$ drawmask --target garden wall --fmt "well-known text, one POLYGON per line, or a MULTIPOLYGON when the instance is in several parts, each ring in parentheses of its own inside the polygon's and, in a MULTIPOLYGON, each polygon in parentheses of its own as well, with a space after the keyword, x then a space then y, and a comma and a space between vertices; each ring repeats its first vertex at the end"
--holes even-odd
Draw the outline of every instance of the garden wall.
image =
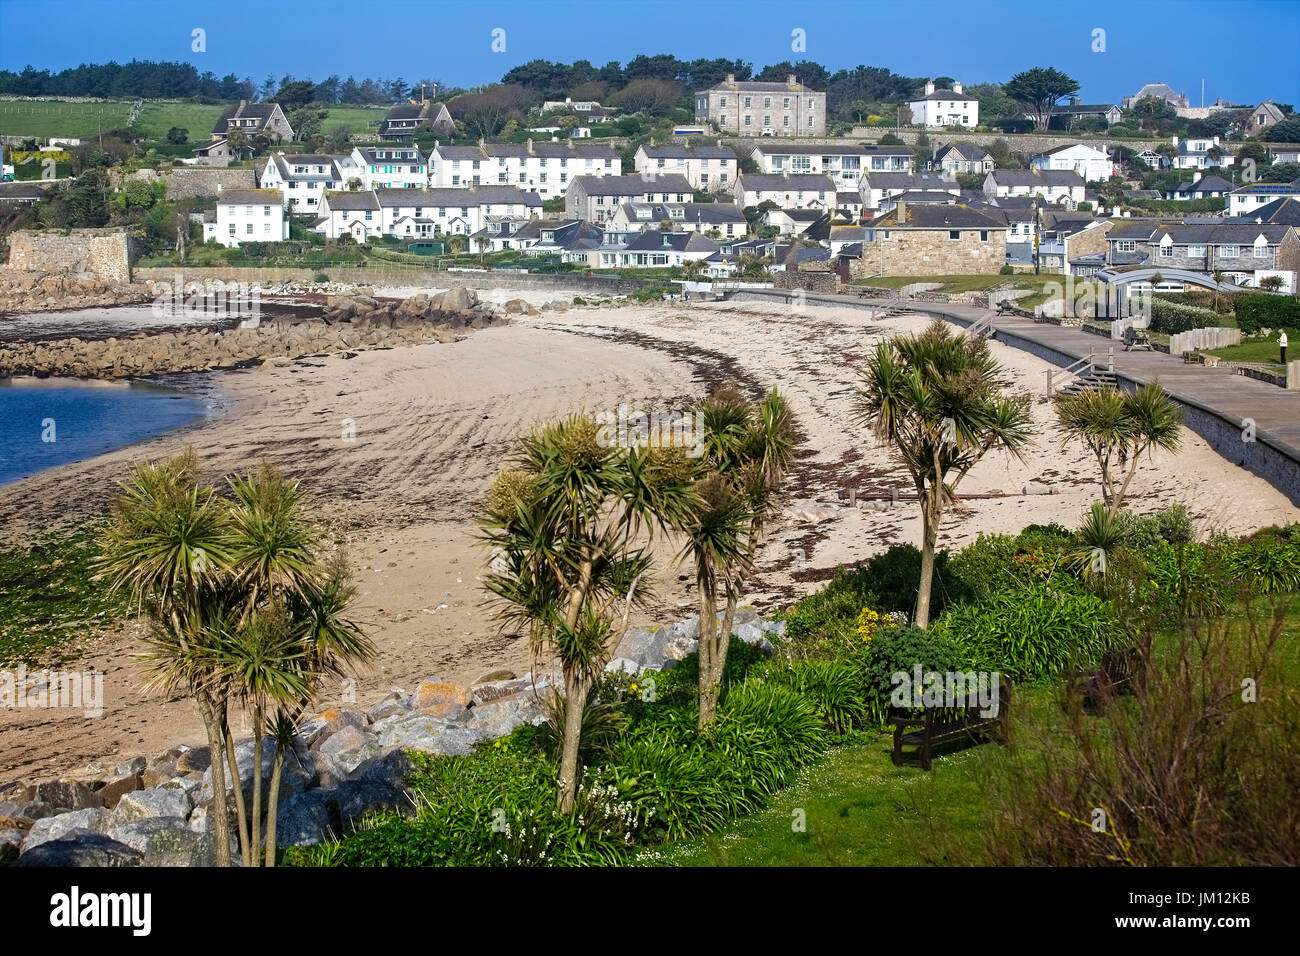
POLYGON ((127 283, 131 281, 132 244, 124 229, 76 229, 72 230, 17 230, 9 236, 9 267, 16 270, 50 273, 88 273, 110 282, 127 283))

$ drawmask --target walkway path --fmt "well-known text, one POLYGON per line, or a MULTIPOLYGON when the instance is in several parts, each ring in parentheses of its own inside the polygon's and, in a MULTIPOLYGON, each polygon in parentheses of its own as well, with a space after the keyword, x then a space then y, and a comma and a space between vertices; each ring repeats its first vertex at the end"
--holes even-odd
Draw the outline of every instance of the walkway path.
MULTIPOLYGON (((1079 330, 1016 316, 997 316, 995 312, 980 306, 923 302, 900 299, 862 299, 843 296, 807 294, 807 304, 906 310, 936 316, 967 327, 977 322, 991 322, 997 340, 1064 367, 1094 353, 1096 363, 1105 368, 1108 349, 1114 346, 1114 371, 1117 377, 1138 385, 1157 380, 1186 410, 1186 423, 1228 459, 1260 475, 1300 505, 1300 390, 1289 390, 1233 372, 1230 368, 1188 364, 1166 353, 1151 351, 1124 351, 1121 343, 1079 330)), ((741 292, 736 298, 787 299, 786 291, 741 292)))

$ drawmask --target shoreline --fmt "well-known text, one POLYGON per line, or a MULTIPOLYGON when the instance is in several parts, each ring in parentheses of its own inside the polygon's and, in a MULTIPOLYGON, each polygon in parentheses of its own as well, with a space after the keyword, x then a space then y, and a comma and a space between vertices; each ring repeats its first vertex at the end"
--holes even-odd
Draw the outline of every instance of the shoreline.
MULTIPOLYGON (((333 354, 209 377, 232 402, 230 414, 214 422, 0 487, 0 526, 45 528, 50 518, 98 515, 129 461, 168 454, 193 443, 209 481, 269 459, 310 489, 352 566, 359 593, 356 617, 381 647, 375 667, 356 677, 356 702, 366 707, 396 686, 408 687, 432 676, 465 684, 495 669, 530 670, 526 639, 500 631, 477 580, 487 560, 476 541, 474 521, 482 495, 522 431, 563 414, 618 408, 678 408, 727 377, 753 388, 781 387, 799 416, 806 438, 743 603, 766 610, 805 594, 838 569, 920 535, 916 506, 850 509, 840 493, 887 500, 904 483, 901 467, 848 423, 859 358, 881 336, 924 328, 925 318, 829 307, 797 313, 772 304, 663 304, 568 309, 486 328, 454 342, 333 354), (344 418, 355 421, 356 442, 341 441, 339 427, 344 418)), ((202 742, 202 725, 189 702, 140 693, 132 656, 140 642, 132 622, 81 648, 77 661, 105 673, 105 717, 92 720, 0 712, 0 776, 56 773, 119 754, 153 753, 180 742, 202 742)), ((1033 405, 1039 441, 1025 464, 992 458, 970 473, 962 505, 944 522, 939 546, 955 550, 980 534, 1016 531, 1031 523, 1075 524, 1099 491, 1094 461, 1078 446, 1063 448, 1048 405, 1033 405), (1052 494, 1021 494, 1028 484, 1046 484, 1052 494)), ((1245 531, 1300 519, 1300 511, 1265 482, 1223 458, 1189 432, 1184 454, 1143 460, 1132 488, 1133 509, 1143 513, 1179 501, 1187 504, 1201 530, 1245 531)), ((680 619, 695 612, 692 576, 674 562, 675 541, 656 547, 657 597, 629 626, 680 619)), ((1022 388, 1033 389, 1048 364, 995 342, 996 356, 1022 388)), ((341 702, 341 688, 321 696, 321 709, 341 702)))

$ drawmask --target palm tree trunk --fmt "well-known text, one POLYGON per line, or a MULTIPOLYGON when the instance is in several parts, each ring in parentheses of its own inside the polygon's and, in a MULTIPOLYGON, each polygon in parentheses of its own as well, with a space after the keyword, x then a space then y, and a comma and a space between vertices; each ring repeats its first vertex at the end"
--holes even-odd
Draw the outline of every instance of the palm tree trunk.
POLYGON ((239 827, 238 831, 243 865, 247 865, 250 850, 248 832, 247 817, 241 779, 238 768, 233 738, 231 734, 227 723, 223 721, 224 749, 233 785, 235 805, 239 827))
MULTIPOLYGON (((576 661, 562 661, 565 684, 565 721, 557 807, 561 813, 571 813, 576 803, 577 779, 580 738, 586 699, 586 688, 576 661)), ((594 558, 589 558, 581 563, 578 584, 570 592, 565 621, 570 629, 576 627, 590 586, 594 558)))
POLYGON ((249 823, 251 854, 245 865, 256 867, 260 866, 261 841, 261 827, 263 748, 263 705, 259 702, 254 705, 253 722, 254 741, 253 746, 253 779, 252 811, 249 823))
POLYGON ((930 620, 931 597, 940 514, 937 504, 927 501, 923 509, 923 541, 920 576, 914 624, 921 629, 927 628, 930 620))
POLYGON ((698 679, 699 709, 697 726, 700 731, 706 730, 714 722, 716 711, 716 686, 714 682, 717 636, 719 625, 717 620, 714 578, 710 568, 699 584, 700 605, 698 679))
POLYGON ((573 812, 576 802, 579 749, 585 702, 586 690, 576 664, 566 664, 564 668, 565 684, 565 711, 564 733, 557 804, 559 812, 566 814, 573 812))
POLYGON ((283 741, 277 741, 270 784, 270 790, 268 798, 265 866, 274 867, 275 863, 277 844, 277 822, 280 785, 284 759, 285 747, 283 741))
POLYGON ((215 860, 218 867, 231 867, 231 859, 227 807, 227 795, 222 756, 224 745, 220 724, 213 707, 206 695, 199 694, 198 699, 210 749, 213 790, 213 806, 214 822, 213 835, 215 860))

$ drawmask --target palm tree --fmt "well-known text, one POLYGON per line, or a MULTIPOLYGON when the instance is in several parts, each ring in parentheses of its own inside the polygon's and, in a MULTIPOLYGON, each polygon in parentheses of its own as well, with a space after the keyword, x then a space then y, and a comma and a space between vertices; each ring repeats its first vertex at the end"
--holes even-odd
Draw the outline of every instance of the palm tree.
POLYGON ((703 730, 713 724, 743 577, 750 570, 767 523, 772 514, 775 496, 794 458, 797 423, 783 395, 773 388, 759 405, 751 404, 735 387, 728 386, 714 392, 696 407, 704 430, 701 464, 705 473, 696 486, 701 506, 685 529, 689 541, 684 553, 694 558, 700 607, 699 672, 699 728, 703 730), (716 612, 719 586, 726 605, 721 624, 716 612))
POLYGON ((681 447, 617 447, 593 420, 575 416, 539 429, 524 439, 512 465, 499 475, 485 500, 484 543, 495 547, 498 559, 484 586, 498 598, 500 619, 527 627, 535 655, 547 644, 558 656, 564 681, 563 724, 557 803, 560 812, 572 813, 577 797, 579 745, 588 695, 612 653, 617 609, 621 604, 623 628, 631 608, 647 598, 650 563, 648 546, 655 532, 682 527, 696 507, 692 464, 681 447))
POLYGON ((1074 395, 1058 394, 1055 399, 1057 419, 1066 433, 1066 442, 1078 439, 1094 454, 1100 467, 1104 505, 1114 514, 1122 508, 1124 497, 1143 454, 1153 454, 1157 448, 1173 453, 1180 451, 1182 414, 1178 407, 1160 385, 1151 382, 1131 394, 1112 387, 1083 390, 1074 395))
POLYGON ((305 511, 305 495, 268 465, 229 483, 233 500, 223 500, 213 488, 200 485, 193 452, 159 464, 143 464, 134 469, 116 500, 96 572, 112 587, 130 592, 151 624, 144 659, 147 685, 189 693, 198 703, 209 741, 214 790, 215 852, 218 865, 230 865, 227 780, 233 785, 238 837, 245 867, 262 863, 260 841, 263 795, 263 737, 270 727, 276 742, 268 810, 267 865, 273 865, 280 771, 295 721, 315 696, 322 677, 372 658, 375 646, 344 616, 353 596, 340 561, 324 567, 315 555, 320 533, 305 511), (246 807, 229 722, 230 706, 244 706, 252 719, 254 757, 251 814, 246 807))
POLYGON ((958 483, 988 452, 996 448, 1021 459, 1032 438, 1028 396, 1006 395, 1003 368, 993 359, 984 338, 961 336, 937 320, 920 334, 896 336, 878 344, 866 364, 856 402, 856 423, 870 425, 878 443, 891 447, 907 469, 916 489, 923 517, 922 563, 915 613, 915 625, 924 629, 929 624, 931 591, 938 534, 945 509, 955 502, 958 483))

